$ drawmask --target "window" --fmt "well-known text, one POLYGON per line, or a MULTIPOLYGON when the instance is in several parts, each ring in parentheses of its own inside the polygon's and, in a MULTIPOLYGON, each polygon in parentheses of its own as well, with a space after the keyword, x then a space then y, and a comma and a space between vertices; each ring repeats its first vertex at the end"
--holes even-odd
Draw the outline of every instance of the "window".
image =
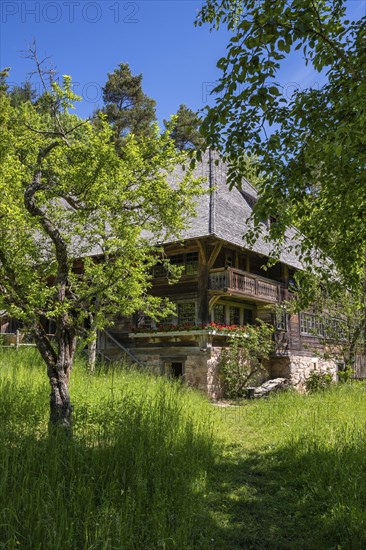
POLYGON ((195 304, 194 302, 190 302, 188 303, 181 303, 177 305, 178 319, 178 324, 180 325, 189 324, 193 324, 195 323, 196 313, 195 309, 195 304))
POLYGON ((185 261, 185 274, 188 275, 196 274, 198 271, 198 253, 196 252, 191 252, 193 253, 188 253, 184 256, 186 256, 185 261))
POLYGON ((213 321, 218 324, 225 324, 225 306, 222 304, 216 304, 213 309, 213 321))
POLYGON ((343 340, 346 339, 346 333, 345 328, 340 319, 332 318, 328 318, 325 322, 325 335, 327 338, 336 340, 339 339, 343 340))
POLYGON ((304 335, 317 336, 324 336, 324 326, 322 322, 316 315, 307 313, 300 313, 300 333, 304 335))
POLYGON ((281 307, 276 310, 275 319, 275 324, 276 330, 283 331, 287 331, 287 313, 285 307, 281 307))
POLYGON ((248 309, 244 309, 244 324, 253 324, 253 311, 248 309))
POLYGON ((223 304, 215 304, 211 316, 212 321, 218 324, 226 324, 228 321, 230 325, 253 324, 253 310, 242 308, 244 307, 230 305, 226 306, 223 304), (227 309, 228 307, 228 313, 229 317, 227 320, 226 315, 227 309))
POLYGON ((163 327, 168 326, 174 324, 174 320, 173 315, 168 315, 168 316, 164 318, 159 320, 158 324, 163 327))
POLYGON ((170 264, 173 265, 180 266, 184 264, 184 254, 178 254, 170 257, 169 258, 170 264))
POLYGON ((230 311, 229 309, 230 317, 230 325, 240 325, 240 309, 241 308, 237 307, 230 306, 230 311))
MULTIPOLYGON (((198 252, 191 252, 189 253, 174 254, 168 258, 169 262, 172 266, 183 267, 182 271, 182 275, 195 275, 198 271, 198 252)), ((167 269, 164 264, 159 262, 154 266, 153 271, 154 277, 167 277, 167 269)))
POLYGON ((233 265, 233 255, 230 253, 226 253, 225 258, 225 267, 232 267, 233 265))
POLYGON ((153 268, 153 276, 157 278, 166 276, 166 270, 165 266, 161 263, 157 263, 153 268))
POLYGON ((142 312, 139 312, 137 316, 137 323, 136 321, 137 328, 152 328, 153 326, 153 321, 151 317, 142 312))

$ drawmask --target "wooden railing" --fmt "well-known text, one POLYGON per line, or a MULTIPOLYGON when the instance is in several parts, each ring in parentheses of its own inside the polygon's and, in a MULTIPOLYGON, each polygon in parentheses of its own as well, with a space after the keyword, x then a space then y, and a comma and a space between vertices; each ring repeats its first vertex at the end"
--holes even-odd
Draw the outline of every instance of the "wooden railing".
POLYGON ((283 300, 285 291, 284 287, 279 283, 266 281, 261 277, 233 268, 221 269, 211 270, 209 278, 209 289, 213 290, 229 291, 243 295, 256 297, 262 301, 275 302, 279 302, 283 300))

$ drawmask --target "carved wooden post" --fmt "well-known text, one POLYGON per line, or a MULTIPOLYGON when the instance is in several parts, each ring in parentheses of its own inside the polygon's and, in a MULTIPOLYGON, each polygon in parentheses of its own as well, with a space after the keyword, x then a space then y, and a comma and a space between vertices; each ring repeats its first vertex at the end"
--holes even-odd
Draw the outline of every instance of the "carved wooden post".
POLYGON ((204 244, 200 241, 197 241, 199 250, 199 257, 198 280, 198 322, 203 324, 207 324, 209 315, 208 312, 208 288, 209 270, 206 252, 204 244))

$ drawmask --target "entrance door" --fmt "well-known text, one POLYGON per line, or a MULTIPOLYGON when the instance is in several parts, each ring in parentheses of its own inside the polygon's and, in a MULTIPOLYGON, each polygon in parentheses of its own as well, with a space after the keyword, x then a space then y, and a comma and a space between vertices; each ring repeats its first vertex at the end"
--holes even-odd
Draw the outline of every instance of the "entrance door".
POLYGON ((183 372, 183 363, 181 362, 172 362, 171 365, 171 372, 173 377, 176 378, 182 378, 184 373, 183 372))

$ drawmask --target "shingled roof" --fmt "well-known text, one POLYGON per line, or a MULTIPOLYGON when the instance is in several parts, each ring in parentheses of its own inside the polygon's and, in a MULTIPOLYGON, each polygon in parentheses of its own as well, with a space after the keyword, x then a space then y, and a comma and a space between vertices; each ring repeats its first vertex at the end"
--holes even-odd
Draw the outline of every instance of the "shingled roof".
MULTIPOLYGON (((265 233, 257 239, 254 245, 249 246, 243 238, 248 230, 248 219, 251 215, 253 206, 257 199, 257 191, 247 180, 243 179, 241 192, 236 187, 230 190, 227 181, 227 169, 224 162, 220 160, 217 154, 208 151, 203 155, 202 162, 197 163, 194 175, 205 179, 205 186, 211 193, 200 196, 196 203, 196 216, 181 237, 185 239, 213 236, 229 243, 251 250, 264 256, 270 256, 273 246, 265 238, 265 233)), ((296 268, 302 268, 301 263, 293 250, 294 246, 299 243, 300 235, 295 229, 289 228, 286 234, 286 239, 287 246, 282 251, 279 258, 281 262, 296 268)), ((179 171, 173 175, 179 178, 179 171)))

